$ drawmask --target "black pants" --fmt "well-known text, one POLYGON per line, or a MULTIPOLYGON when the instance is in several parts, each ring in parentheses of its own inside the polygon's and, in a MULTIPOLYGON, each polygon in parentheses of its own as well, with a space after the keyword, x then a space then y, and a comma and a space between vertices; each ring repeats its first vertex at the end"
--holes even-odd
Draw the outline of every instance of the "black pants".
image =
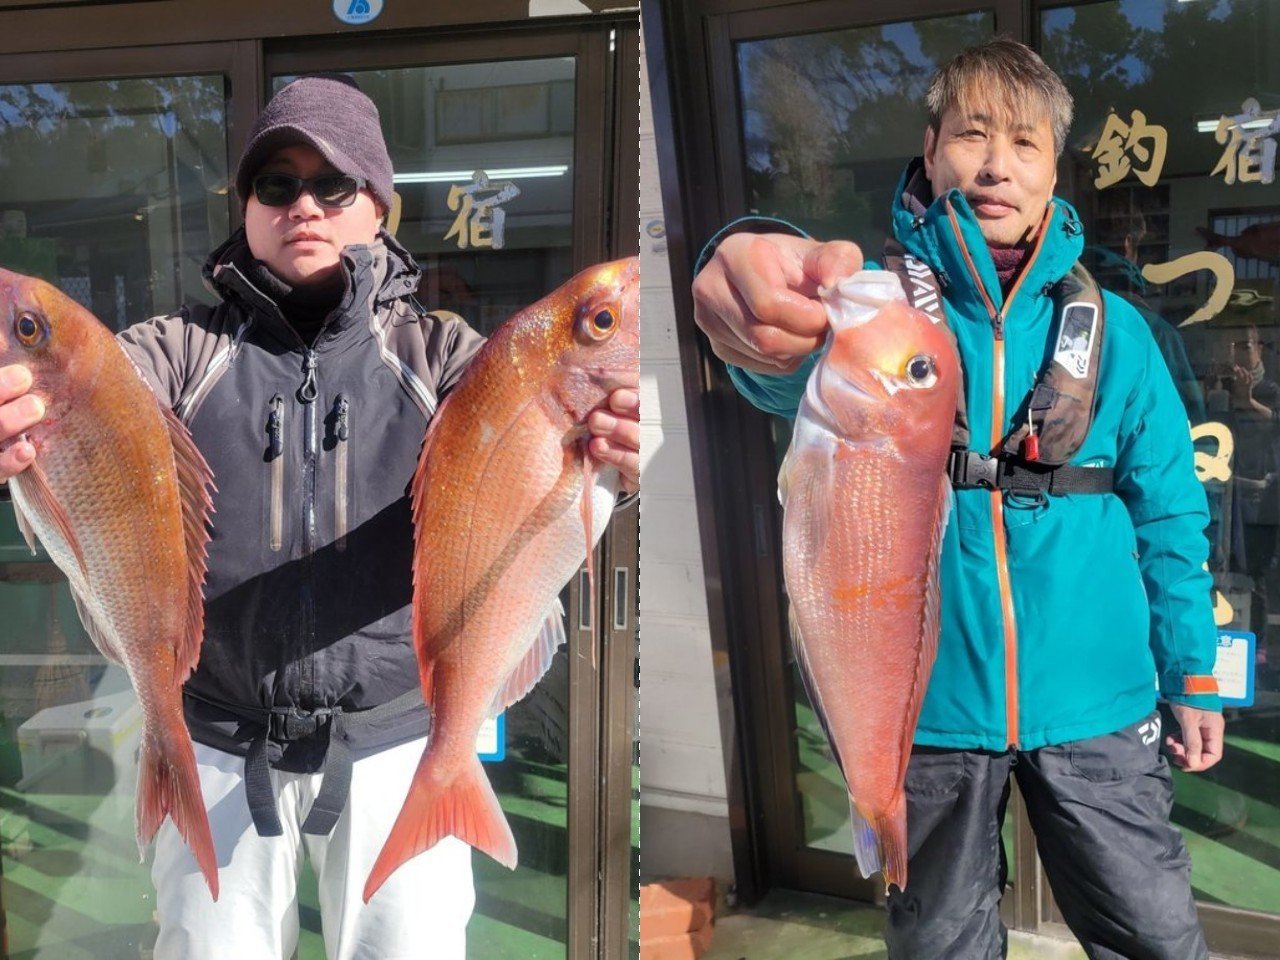
POLYGON ((1110 735, 1030 751, 1001 753, 915 748, 906 777, 910 855, 906 892, 894 889, 888 900, 886 935, 889 960, 993 960, 1006 956, 1007 936, 998 912, 1007 871, 1000 831, 1010 791, 1010 773, 1017 777, 1051 889, 1071 930, 1093 960, 1205 960, 1208 956, 1189 883, 1190 860, 1179 831, 1171 825, 1172 783, 1167 762, 1159 752, 1161 734, 1159 713, 1110 735))

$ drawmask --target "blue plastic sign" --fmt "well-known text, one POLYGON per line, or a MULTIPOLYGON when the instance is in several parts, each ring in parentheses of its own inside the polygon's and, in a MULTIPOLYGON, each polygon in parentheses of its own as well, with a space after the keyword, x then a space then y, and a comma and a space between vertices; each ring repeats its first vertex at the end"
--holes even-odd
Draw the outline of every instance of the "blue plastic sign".
POLYGON ((341 22, 356 26, 366 24, 376 19, 382 11, 385 0, 333 0, 332 8, 334 14, 341 22))
POLYGON ((1218 681, 1221 700, 1224 706, 1235 707, 1251 707, 1254 701, 1256 662, 1256 636, 1251 632, 1219 630, 1217 655, 1213 674, 1218 681))
POLYGON ((483 762, 499 762, 505 759, 505 712, 496 717, 486 718, 477 736, 476 747, 478 758, 483 762))

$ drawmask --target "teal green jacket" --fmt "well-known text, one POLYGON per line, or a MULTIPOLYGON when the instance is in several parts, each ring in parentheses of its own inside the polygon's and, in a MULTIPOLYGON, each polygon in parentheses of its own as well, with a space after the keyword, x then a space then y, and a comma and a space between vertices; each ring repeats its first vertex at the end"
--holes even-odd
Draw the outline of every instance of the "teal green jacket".
MULTIPOLYGON (((1113 732, 1149 714, 1159 694, 1170 701, 1215 711, 1222 707, 1211 679, 1217 643, 1207 562, 1207 499, 1194 468, 1187 414, 1148 325, 1130 303, 1104 292, 1105 330, 1094 423, 1072 463, 1115 469, 1115 493, 1052 496, 1042 503, 1023 502, 979 489, 957 490, 941 557, 942 622, 939 649, 915 738, 919 745, 985 750, 1030 749, 1113 732)), ((973 448, 989 451, 1014 427, 1011 418, 1029 392, 1045 361, 1057 318, 1048 288, 1069 270, 1083 248, 1082 226, 1070 203, 1054 198, 1040 244, 1006 298, 972 210, 958 190, 933 200, 914 162, 898 187, 893 232, 905 249, 934 268, 942 283, 947 317, 960 347, 973 448), (1004 319, 1003 341, 998 341, 987 299, 1004 319), (1003 352, 1004 377, 994 379, 1003 352)), ((729 373, 742 395, 765 411, 793 419, 816 356, 791 375, 767 376, 731 367, 729 373)))

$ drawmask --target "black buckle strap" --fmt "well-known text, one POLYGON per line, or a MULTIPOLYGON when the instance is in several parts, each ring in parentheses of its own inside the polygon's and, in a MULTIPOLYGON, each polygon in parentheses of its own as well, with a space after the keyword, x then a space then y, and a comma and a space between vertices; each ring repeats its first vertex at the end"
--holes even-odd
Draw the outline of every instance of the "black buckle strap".
POLYGON ((1003 479, 1005 460, 969 450, 952 450, 948 462, 947 473, 955 489, 995 489, 1000 486, 1003 479))
POLYGON ((1017 495, 1100 494, 1114 492, 1114 468, 1073 466, 1045 467, 1002 456, 991 456, 970 450, 952 450, 948 461, 947 472, 955 489, 998 489, 1017 495))
POLYGON ((416 687, 388 702, 372 708, 348 712, 337 706, 305 711, 295 707, 249 708, 222 703, 185 690, 186 695, 261 724, 261 730, 248 745, 244 766, 246 799, 256 831, 262 837, 280 836, 284 833, 270 776, 268 746, 270 742, 285 743, 316 735, 327 725, 328 735, 321 786, 301 829, 304 834, 325 835, 331 832, 347 802, 352 773, 353 756, 350 740, 422 704, 421 690, 416 687))

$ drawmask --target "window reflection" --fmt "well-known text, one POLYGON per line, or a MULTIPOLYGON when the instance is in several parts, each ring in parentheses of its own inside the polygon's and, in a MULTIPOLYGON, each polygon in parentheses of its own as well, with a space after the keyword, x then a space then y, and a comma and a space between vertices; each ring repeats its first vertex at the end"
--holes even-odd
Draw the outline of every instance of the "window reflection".
POLYGON ((1189 777, 1176 772, 1174 821, 1184 830, 1192 856, 1192 882, 1199 900, 1274 913, 1280 900, 1280 862, 1273 856, 1280 819, 1280 534, 1280 317, 1275 300, 1280 272, 1280 204, 1274 187, 1261 182, 1259 135, 1269 134, 1267 113, 1279 107, 1271 62, 1279 28, 1274 5, 1256 0, 1123 0, 1047 10, 1041 16, 1044 57, 1063 77, 1075 99, 1077 118, 1061 164, 1058 190, 1079 208, 1091 243, 1084 260, 1103 285, 1131 302, 1148 322, 1184 401, 1211 512, 1209 569, 1213 572, 1218 626, 1258 634, 1256 703, 1249 709, 1228 708, 1226 758, 1210 772, 1189 777), (1158 181, 1099 177, 1116 116, 1127 121, 1135 111, 1167 132, 1167 151, 1158 181), (1203 323, 1196 315, 1217 290, 1221 307, 1203 323), (1243 116, 1240 141, 1216 135, 1243 116), (1187 261, 1196 266, 1216 264, 1221 277, 1209 269, 1172 269, 1187 261), (1240 158, 1250 136, 1258 154, 1240 158), (1258 100, 1247 116, 1243 103, 1258 100))
POLYGON ((212 245, 228 233, 226 137, 226 96, 221 75, 0 85, 0 260, 10 269, 42 277, 56 284, 116 329, 174 307, 188 298, 209 299, 201 280, 201 267, 212 245))
POLYGON ((760 214, 783 216, 819 238, 852 237, 876 250, 888 232, 890 197, 907 159, 921 152, 926 118, 922 100, 929 80, 938 67, 964 48, 991 36, 995 26, 989 11, 965 15, 738 43, 737 56, 749 209, 760 214))

